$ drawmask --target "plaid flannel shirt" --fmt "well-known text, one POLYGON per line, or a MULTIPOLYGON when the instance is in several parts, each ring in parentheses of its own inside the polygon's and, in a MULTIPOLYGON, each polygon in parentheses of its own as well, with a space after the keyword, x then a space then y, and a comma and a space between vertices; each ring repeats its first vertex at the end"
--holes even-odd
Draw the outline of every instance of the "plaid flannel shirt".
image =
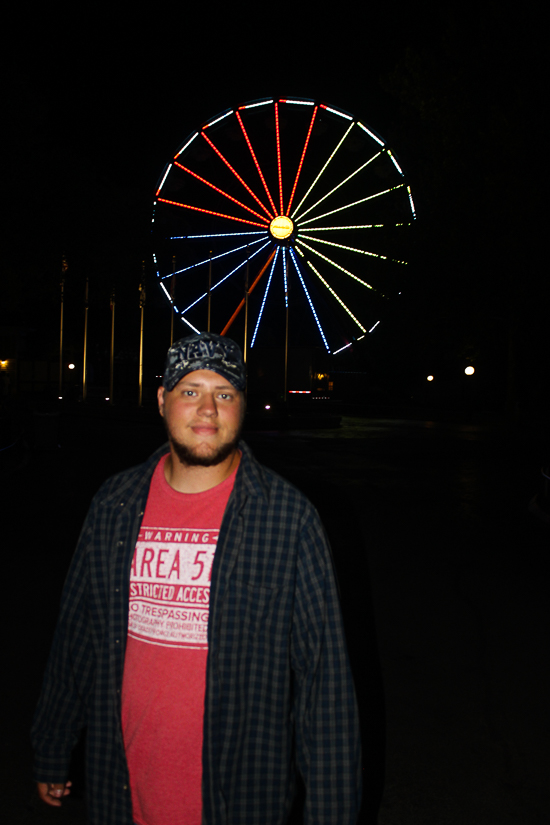
MULTIPOLYGON (((312 825, 353 825, 359 811, 361 788, 359 724, 329 547, 315 509, 297 489, 257 462, 242 442, 243 457, 222 523, 212 571, 203 743, 203 821, 209 825, 272 825, 284 823, 292 803, 296 767, 305 784, 304 824, 312 825)), ((58 782, 66 780, 70 755, 82 728, 87 727, 87 788, 89 819, 93 825, 129 825, 133 823, 128 771, 121 730, 120 701, 128 620, 130 568, 153 471, 166 446, 162 447, 145 464, 115 476, 101 487, 88 513, 63 592, 60 614, 33 726, 36 781, 58 782)))

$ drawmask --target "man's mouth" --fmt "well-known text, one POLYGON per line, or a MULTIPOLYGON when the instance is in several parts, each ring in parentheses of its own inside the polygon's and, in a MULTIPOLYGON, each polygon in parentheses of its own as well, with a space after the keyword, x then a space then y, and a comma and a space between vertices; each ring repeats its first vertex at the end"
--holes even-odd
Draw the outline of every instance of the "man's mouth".
POLYGON ((213 435, 217 433, 217 427, 214 426, 202 425, 191 426, 192 431, 197 435, 213 435))

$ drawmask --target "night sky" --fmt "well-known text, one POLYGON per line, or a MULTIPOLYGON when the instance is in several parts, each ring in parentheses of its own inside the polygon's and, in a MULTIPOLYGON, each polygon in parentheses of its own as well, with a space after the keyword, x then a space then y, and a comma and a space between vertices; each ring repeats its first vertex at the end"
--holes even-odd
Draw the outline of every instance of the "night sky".
POLYGON ((335 105, 361 118, 385 138, 408 174, 419 217, 410 241, 408 278, 402 300, 367 359, 385 367, 398 383, 406 373, 438 370, 452 379, 454 369, 468 359, 495 377, 489 404, 504 404, 508 387, 512 400, 534 409, 548 391, 547 340, 548 280, 542 255, 544 238, 543 129, 544 49, 540 21, 528 3, 510 10, 492 1, 465 15, 463 6, 409 5, 405 8, 363 8, 352 16, 351 6, 332 6, 322 13, 316 3, 276 8, 238 3, 219 12, 213 7, 153 4, 146 12, 85 9, 62 16, 45 12, 12 19, 6 52, 4 114, 7 238, 3 252, 3 296, 0 323, 27 327, 27 345, 39 339, 54 353, 57 337, 60 255, 67 255, 67 337, 80 338, 83 278, 90 277, 90 308, 100 307, 108 324, 108 294, 115 284, 122 328, 132 337, 137 323, 137 291, 143 258, 147 264, 149 318, 161 317, 163 309, 150 264, 150 219, 155 188, 163 169, 185 137, 217 112, 245 101, 268 96, 305 96, 335 105))

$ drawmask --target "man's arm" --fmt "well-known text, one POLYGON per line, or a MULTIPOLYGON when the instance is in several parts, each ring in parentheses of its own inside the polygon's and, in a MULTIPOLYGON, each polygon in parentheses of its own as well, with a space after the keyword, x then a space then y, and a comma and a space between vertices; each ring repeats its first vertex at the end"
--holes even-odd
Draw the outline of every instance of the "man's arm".
POLYGON ((94 659, 87 600, 87 569, 86 550, 90 531, 87 517, 63 590, 60 613, 43 681, 41 694, 36 708, 31 735, 35 756, 34 778, 42 786, 47 785, 45 795, 50 799, 43 799, 50 804, 59 804, 59 797, 48 792, 48 786, 62 787, 64 796, 69 785, 64 780, 67 775, 71 752, 86 721, 86 707, 89 690, 93 680, 94 659))
POLYGON ((347 652, 330 550, 317 515, 315 510, 302 529, 292 635, 292 664, 295 676, 294 714, 296 735, 296 752, 298 767, 303 778, 306 791, 304 823, 314 822, 325 825, 352 825, 358 816, 361 797, 361 754, 359 721, 355 694, 347 652))

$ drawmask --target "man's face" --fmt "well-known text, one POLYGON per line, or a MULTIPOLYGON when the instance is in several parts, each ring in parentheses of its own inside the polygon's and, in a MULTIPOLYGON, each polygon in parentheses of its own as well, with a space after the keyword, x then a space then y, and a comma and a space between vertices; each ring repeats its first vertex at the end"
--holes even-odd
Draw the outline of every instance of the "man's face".
POLYGON ((188 465, 213 466, 222 462, 236 450, 244 416, 244 397, 230 382, 215 372, 208 370, 198 370, 184 376, 170 393, 161 387, 158 391, 159 411, 164 420, 170 442, 180 461, 188 465))

